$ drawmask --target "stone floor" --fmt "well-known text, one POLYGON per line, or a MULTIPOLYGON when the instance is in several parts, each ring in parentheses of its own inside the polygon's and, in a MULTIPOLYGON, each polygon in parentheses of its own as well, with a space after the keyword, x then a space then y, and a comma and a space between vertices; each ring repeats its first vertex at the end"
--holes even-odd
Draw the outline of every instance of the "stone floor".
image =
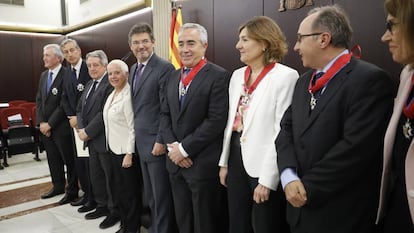
MULTIPOLYGON (((63 196, 63 194, 49 199, 40 199, 40 195, 47 191, 51 186, 49 172, 45 153, 44 152, 39 155, 41 160, 40 162, 35 161, 32 154, 23 154, 14 156, 9 158, 8 162, 10 166, 0 170, 0 232, 5 233, 86 233, 97 233, 116 232, 119 228, 119 224, 105 230, 99 229, 99 225, 103 218, 92 220, 85 220, 84 215, 77 212, 77 208, 68 204, 59 206, 57 203, 63 196)), ((147 232, 143 228, 142 233, 147 232)))

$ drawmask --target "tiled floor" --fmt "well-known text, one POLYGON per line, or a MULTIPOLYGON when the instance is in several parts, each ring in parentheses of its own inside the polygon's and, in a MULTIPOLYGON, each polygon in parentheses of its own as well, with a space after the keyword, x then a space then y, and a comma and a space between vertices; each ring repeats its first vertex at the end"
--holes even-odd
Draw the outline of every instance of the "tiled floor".
MULTIPOLYGON (((54 204, 62 198, 63 194, 49 199, 38 199, 8 207, 0 208, 0 232, 5 233, 97 233, 116 232, 119 228, 119 224, 104 230, 98 228, 99 224, 104 218, 92 220, 84 220, 84 214, 77 213, 77 208, 68 204, 60 206, 54 204)), ((0 195, 5 195, 4 191, 24 187, 31 185, 50 182, 49 172, 45 153, 40 154, 41 162, 33 161, 33 155, 29 154, 23 154, 14 156, 8 160, 10 166, 0 171, 0 195)), ((147 232, 143 230, 140 232, 147 232)))

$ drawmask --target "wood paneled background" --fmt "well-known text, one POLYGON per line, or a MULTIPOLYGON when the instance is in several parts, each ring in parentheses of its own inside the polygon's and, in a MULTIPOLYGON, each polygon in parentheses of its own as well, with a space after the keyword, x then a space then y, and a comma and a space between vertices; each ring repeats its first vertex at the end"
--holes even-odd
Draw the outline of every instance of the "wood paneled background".
MULTIPOLYGON (((239 54, 235 47, 238 37, 238 27, 247 20, 256 15, 265 15, 274 19, 279 25, 287 38, 289 45, 289 53, 282 62, 294 68, 301 73, 307 69, 302 66, 300 58, 293 49, 296 39, 296 33, 300 22, 312 7, 305 7, 296 10, 278 11, 280 0, 190 0, 182 2, 183 21, 199 23, 206 27, 209 34, 209 45, 206 56, 210 60, 224 67, 230 71, 243 65, 239 60, 239 54)), ((60 43, 66 35, 36 34, 22 34, 0 32, 0 103, 15 99, 23 99, 34 101, 37 90, 39 76, 44 69, 42 58, 42 49, 45 44, 52 43, 60 43)), ((350 18, 354 31, 353 45, 358 43, 362 49, 362 59, 369 61, 387 70, 393 78, 397 79, 402 66, 393 62, 386 45, 381 42, 380 38, 385 30, 385 13, 382 0, 313 0, 315 6, 320 6, 328 4, 339 4, 346 10, 350 18)), ((152 13, 148 12, 129 19, 106 26, 99 27, 91 31, 81 32, 71 37, 78 41, 82 49, 83 56, 88 52, 100 48, 106 52, 110 60, 123 57, 129 50, 127 42, 127 34, 131 26, 137 22, 144 21, 152 24, 152 13)), ((127 61, 130 66, 135 60, 131 56, 127 61)))

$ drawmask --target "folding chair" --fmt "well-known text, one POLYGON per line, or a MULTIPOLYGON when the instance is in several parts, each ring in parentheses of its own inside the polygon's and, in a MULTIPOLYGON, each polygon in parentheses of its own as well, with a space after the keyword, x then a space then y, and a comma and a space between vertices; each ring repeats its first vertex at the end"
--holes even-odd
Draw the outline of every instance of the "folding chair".
POLYGON ((3 159, 3 165, 8 168, 7 158, 17 154, 26 153, 30 152, 35 154, 35 160, 39 160, 38 153, 37 145, 34 139, 33 130, 30 120, 30 113, 27 109, 20 107, 8 107, 0 110, 0 119, 2 130, 4 146, 5 147, 3 159), (13 119, 11 118, 18 115, 18 119, 13 119))

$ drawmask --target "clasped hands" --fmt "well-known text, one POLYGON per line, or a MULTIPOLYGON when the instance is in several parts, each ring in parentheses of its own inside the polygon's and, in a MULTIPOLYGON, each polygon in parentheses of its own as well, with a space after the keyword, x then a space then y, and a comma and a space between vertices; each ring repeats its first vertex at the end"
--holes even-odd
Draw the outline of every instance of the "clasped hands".
POLYGON ((184 157, 181 153, 179 149, 179 145, 178 143, 174 143, 172 144, 167 144, 168 152, 167 154, 169 158, 173 163, 182 168, 189 168, 192 166, 193 162, 190 158, 186 157, 184 157))

